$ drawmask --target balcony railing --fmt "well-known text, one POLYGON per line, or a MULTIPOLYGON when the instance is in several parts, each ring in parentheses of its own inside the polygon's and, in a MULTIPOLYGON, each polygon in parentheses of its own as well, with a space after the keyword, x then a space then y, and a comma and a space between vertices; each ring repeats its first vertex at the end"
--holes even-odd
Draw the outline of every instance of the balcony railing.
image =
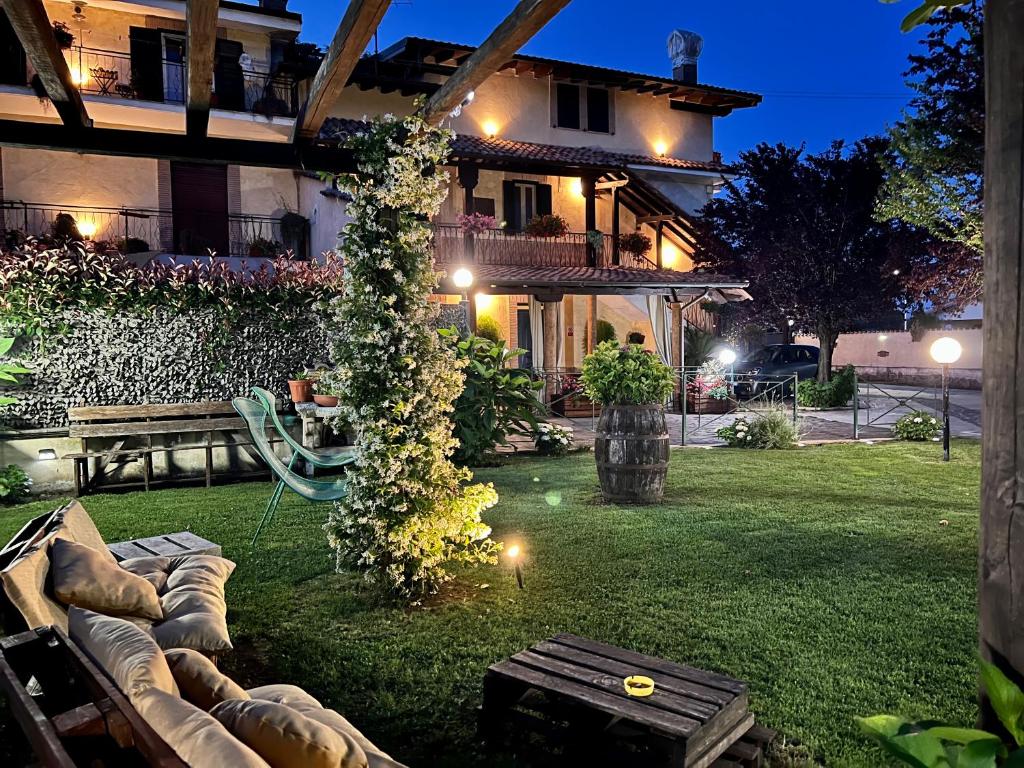
MULTIPOLYGON (((70 215, 71 221, 63 220, 64 225, 73 224, 81 237, 97 242, 106 242, 124 252, 133 253, 157 251, 173 253, 181 252, 205 255, 205 244, 188 228, 205 229, 204 224, 213 223, 225 227, 224 216, 211 213, 188 211, 176 223, 173 211, 145 208, 74 206, 65 206, 0 200, 0 242, 10 243, 25 235, 32 237, 47 237, 67 232, 57 220, 61 214, 70 215)), ((220 255, 249 257, 276 256, 284 250, 280 218, 244 213, 226 215, 226 226, 229 253, 220 255)))
MULTIPOLYGON (((502 229, 492 229, 479 234, 469 235, 457 224, 440 223, 434 225, 434 243, 435 261, 441 264, 471 262, 490 265, 556 267, 581 267, 590 266, 588 252, 588 235, 584 233, 569 233, 563 236, 542 238, 502 229)), ((617 266, 633 269, 656 269, 656 262, 644 256, 637 256, 620 251, 618 265, 614 265, 613 242, 611 235, 601 235, 601 248, 596 249, 596 266, 601 267, 617 266)))
MULTIPOLYGON (((75 46, 66 52, 73 79, 83 93, 183 105, 186 99, 186 76, 183 62, 163 59, 161 69, 162 90, 155 88, 155 82, 143 88, 133 76, 133 61, 129 53, 75 46)), ((224 86, 217 92, 217 75, 215 71, 212 107, 272 116, 294 117, 298 110, 298 94, 296 81, 290 75, 275 75, 254 70, 241 70, 241 87, 235 91, 224 86)))

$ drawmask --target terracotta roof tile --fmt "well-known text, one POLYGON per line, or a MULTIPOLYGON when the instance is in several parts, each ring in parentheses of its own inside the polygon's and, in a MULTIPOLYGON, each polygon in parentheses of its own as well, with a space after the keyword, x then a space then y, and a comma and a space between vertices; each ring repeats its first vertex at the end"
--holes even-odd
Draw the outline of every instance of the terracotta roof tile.
MULTIPOLYGON (((647 286, 713 287, 720 288, 745 288, 749 282, 740 279, 707 273, 678 271, 666 269, 653 269, 645 270, 620 267, 587 267, 581 266, 551 267, 475 264, 472 268, 476 284, 482 288, 494 285, 507 286, 532 286, 561 285, 565 287, 576 285, 597 285, 642 287, 647 286)), ((438 272, 446 269, 451 265, 438 264, 438 272)))

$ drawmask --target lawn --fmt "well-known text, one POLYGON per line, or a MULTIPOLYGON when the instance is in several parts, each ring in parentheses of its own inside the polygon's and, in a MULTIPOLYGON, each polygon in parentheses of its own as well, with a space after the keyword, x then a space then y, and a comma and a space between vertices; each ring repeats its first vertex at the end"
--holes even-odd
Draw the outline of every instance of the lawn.
MULTIPOLYGON (((485 667, 551 634, 568 631, 736 676, 750 683, 752 708, 762 722, 799 741, 831 766, 884 765, 884 757, 857 734, 853 716, 887 711, 966 724, 974 720, 975 581, 980 451, 975 443, 957 442, 952 464, 944 465, 936 444, 840 445, 781 452, 674 450, 665 504, 637 509, 601 503, 591 454, 518 460, 476 474, 496 485, 502 500, 487 516, 497 539, 524 543, 526 590, 518 591, 508 564, 465 571, 445 595, 405 609, 380 602, 354 576, 336 574, 320 527, 327 511, 287 496, 254 553, 247 546, 272 487, 267 483, 88 497, 84 502, 109 542, 187 528, 224 545, 225 555, 239 564, 228 585, 229 622, 237 648, 221 666, 245 685, 283 681, 301 685, 355 722, 384 748, 412 765, 457 766, 483 764, 474 732, 485 667)), ((28 517, 56 504, 40 502, 0 511, 0 538, 7 539, 28 517)))

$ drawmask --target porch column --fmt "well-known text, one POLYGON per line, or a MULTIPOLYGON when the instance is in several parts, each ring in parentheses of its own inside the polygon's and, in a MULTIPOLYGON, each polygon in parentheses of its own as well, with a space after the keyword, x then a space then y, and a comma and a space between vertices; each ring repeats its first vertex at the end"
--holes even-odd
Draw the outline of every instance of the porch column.
MULTIPOLYGON (((581 176, 582 193, 585 199, 585 232, 596 231, 596 189, 597 177, 591 174, 581 176)), ((597 266, 597 255, 596 250, 592 244, 588 240, 587 245, 587 260, 588 266, 597 266)))
POLYGON ((470 333, 475 335, 477 332, 477 311, 475 297, 471 290, 467 294, 467 317, 470 333))
MULTIPOLYGON (((464 190, 464 212, 467 216, 475 211, 474 191, 479 181, 479 169, 476 164, 463 162, 459 164, 457 169, 459 182, 464 190)), ((464 246, 466 261, 475 263, 475 244, 473 235, 468 232, 464 236, 464 246)), ((471 300, 471 308, 470 312, 473 324, 475 326, 475 308, 471 300)), ((475 327, 471 329, 475 332, 475 327)))
POLYGON ((553 398, 556 388, 554 372, 557 367, 557 351, 558 347, 557 330, 557 313, 561 308, 561 301, 542 301, 543 344, 543 368, 545 372, 545 401, 550 402, 553 398))
POLYGON ((592 353, 596 343, 597 305, 597 295, 588 295, 588 319, 587 326, 588 328, 586 350, 586 354, 592 353))
POLYGON ((612 225, 611 229, 612 247, 612 265, 620 265, 620 253, 619 246, 620 224, 619 220, 620 210, 620 190, 619 186, 612 187, 612 225))
POLYGON ((655 242, 656 252, 656 264, 658 269, 663 269, 663 221, 659 219, 656 225, 656 238, 655 242))

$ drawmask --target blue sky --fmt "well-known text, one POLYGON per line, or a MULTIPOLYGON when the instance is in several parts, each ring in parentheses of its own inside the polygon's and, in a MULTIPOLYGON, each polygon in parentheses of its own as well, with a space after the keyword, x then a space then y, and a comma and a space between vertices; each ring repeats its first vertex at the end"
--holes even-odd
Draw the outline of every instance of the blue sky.
MULTIPOLYGON (((898 118, 909 94, 901 74, 921 32, 905 35, 898 30, 901 18, 913 7, 911 0, 888 6, 875 0, 706 0, 697 3, 674 0, 574 0, 523 49, 536 55, 653 74, 669 75, 671 68, 664 45, 671 28, 693 29, 706 39, 699 74, 702 82, 765 94, 764 103, 754 109, 740 110, 716 122, 716 146, 728 160, 759 141, 803 143, 816 152, 835 138, 854 139, 879 132, 898 118)), ((514 5, 514 0, 395 0, 379 28, 379 43, 382 48, 408 34, 470 44, 479 44, 514 5)), ((303 39, 327 45, 346 4, 343 0, 292 0, 288 7, 305 15, 303 39)))

